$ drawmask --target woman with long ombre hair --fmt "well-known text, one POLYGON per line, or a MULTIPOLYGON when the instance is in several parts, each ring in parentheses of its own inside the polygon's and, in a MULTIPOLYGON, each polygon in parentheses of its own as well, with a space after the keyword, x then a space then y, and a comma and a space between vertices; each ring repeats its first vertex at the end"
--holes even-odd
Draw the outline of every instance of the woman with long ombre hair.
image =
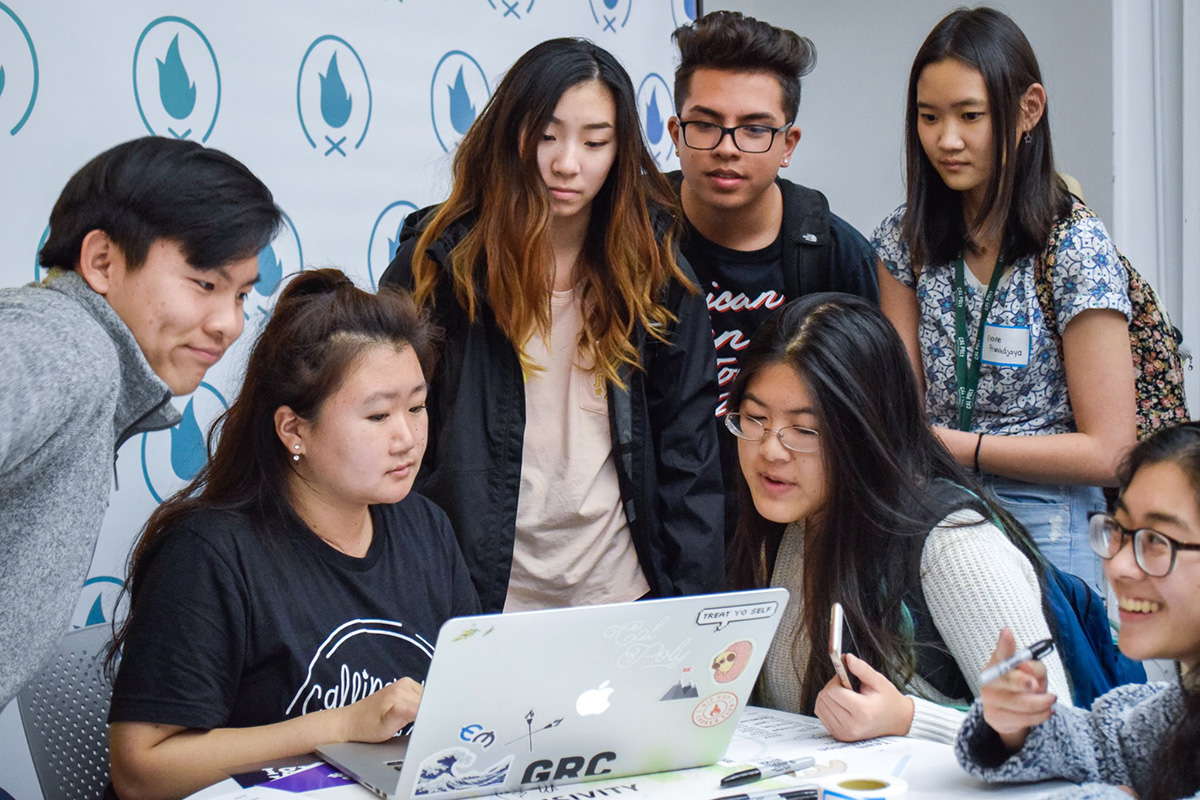
POLYGON ((486 612, 582 604, 711 591, 722 577, 722 498, 714 417, 716 389, 711 331, 704 302, 676 248, 675 199, 643 143, 630 77, 611 54, 584 39, 556 39, 536 45, 513 65, 454 154, 452 192, 445 203, 410 215, 401 234, 399 250, 381 283, 408 286, 446 331, 440 371, 430 390, 430 438, 419 488, 449 514, 486 612))

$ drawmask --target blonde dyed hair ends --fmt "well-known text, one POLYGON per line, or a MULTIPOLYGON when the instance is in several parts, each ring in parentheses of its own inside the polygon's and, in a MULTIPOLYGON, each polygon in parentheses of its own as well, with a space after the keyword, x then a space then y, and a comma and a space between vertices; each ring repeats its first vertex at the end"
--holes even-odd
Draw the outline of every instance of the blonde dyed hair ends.
POLYGON ((453 191, 420 233, 413 257, 414 296, 419 305, 434 303, 438 267, 426 253, 458 221, 470 228, 450 254, 449 270, 455 298, 473 323, 478 320, 485 304, 506 337, 515 345, 524 370, 534 371, 523 345, 534 335, 549 336, 553 263, 549 233, 551 218, 548 192, 537 165, 537 146, 563 93, 582 82, 597 81, 611 92, 616 110, 616 155, 606 182, 592 204, 589 228, 581 257, 583 320, 578 346, 582 359, 612 384, 622 386, 621 367, 641 368, 633 333, 639 324, 661 341, 674 317, 662 302, 669 281, 675 280, 696 292, 674 256, 681 212, 671 187, 657 167, 642 138, 634 88, 627 73, 611 54, 587 40, 566 38, 546 41, 529 50, 511 67, 453 155, 453 191))

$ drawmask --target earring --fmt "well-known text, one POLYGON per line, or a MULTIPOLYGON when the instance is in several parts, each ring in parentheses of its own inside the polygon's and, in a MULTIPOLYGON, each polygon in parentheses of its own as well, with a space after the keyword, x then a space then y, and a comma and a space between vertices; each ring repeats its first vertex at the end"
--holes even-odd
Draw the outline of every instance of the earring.
POLYGON ((1026 145, 1032 144, 1032 138, 1031 134, 1028 130, 1024 135, 1023 140, 1026 145))
MULTIPOLYGON (((301 457, 299 453, 297 453, 292 456, 294 462, 299 462, 301 457)), ((294 445, 294 449, 298 451, 300 449, 300 445, 298 443, 294 445)))
POLYGON ((782 165, 783 167, 787 167, 789 164, 789 159, 785 158, 784 160, 783 158, 782 165))

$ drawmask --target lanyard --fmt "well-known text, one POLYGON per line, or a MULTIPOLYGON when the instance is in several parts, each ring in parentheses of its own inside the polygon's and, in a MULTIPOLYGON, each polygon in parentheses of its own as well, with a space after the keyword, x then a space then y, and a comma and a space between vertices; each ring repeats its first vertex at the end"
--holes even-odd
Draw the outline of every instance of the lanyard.
POLYGON ((1003 261, 998 257, 985 294, 979 320, 979 331, 974 352, 969 358, 967 351, 965 264, 961 257, 955 261, 955 274, 954 297, 956 337, 956 373, 960 431, 970 431, 980 373, 982 348, 984 341, 984 328, 992 305, 1003 268, 1003 261))

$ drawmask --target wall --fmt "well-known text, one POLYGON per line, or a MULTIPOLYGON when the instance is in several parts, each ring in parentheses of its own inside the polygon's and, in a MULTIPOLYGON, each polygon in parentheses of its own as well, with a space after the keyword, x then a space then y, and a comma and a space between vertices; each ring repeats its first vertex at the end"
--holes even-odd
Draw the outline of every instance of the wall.
MULTIPOLYGON (((675 63, 668 33, 694 9, 694 0, 291 0, 185 2, 180 0, 0 0, 0 287, 23 284, 39 277, 35 262, 52 204, 69 176, 100 150, 148 132, 203 141, 243 159, 273 190, 289 225, 259 258, 264 281, 249 301, 247 331, 194 395, 175 399, 186 420, 177 429, 134 438, 118 453, 117 480, 87 585, 79 601, 74 626, 111 620, 131 540, 158 500, 181 486, 203 459, 202 433, 236 392, 249 342, 272 306, 272 292, 283 276, 307 265, 340 265, 365 286, 372 286, 389 260, 399 224, 410 209, 442 199, 448 188, 449 153, 508 65, 533 44, 558 35, 584 35, 615 52, 632 74, 649 142, 665 170, 677 166, 663 124, 671 112, 670 77, 675 63), (336 55, 342 91, 339 114, 321 106, 321 82, 336 55), (170 56, 177 35, 178 58, 170 56)), ((40 797, 14 702, 0 714, 0 790, 22 800, 40 797)))

